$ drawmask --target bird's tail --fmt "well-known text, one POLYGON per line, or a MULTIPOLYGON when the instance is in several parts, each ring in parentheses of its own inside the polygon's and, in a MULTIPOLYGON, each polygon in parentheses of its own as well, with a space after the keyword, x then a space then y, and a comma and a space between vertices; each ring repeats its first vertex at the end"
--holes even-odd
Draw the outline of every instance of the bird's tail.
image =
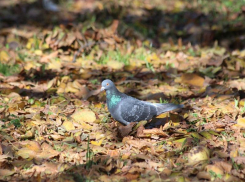
POLYGON ((183 105, 178 105, 170 103, 163 104, 157 103, 152 104, 156 107, 157 111, 157 115, 158 115, 165 112, 171 111, 177 109, 183 108, 185 106, 183 105))

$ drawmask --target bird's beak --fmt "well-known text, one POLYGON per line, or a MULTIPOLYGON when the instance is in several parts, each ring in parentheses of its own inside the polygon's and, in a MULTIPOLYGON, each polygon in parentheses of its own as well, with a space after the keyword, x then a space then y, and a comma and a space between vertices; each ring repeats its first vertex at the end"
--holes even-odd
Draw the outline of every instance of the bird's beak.
POLYGON ((104 91, 105 89, 105 87, 101 87, 101 90, 99 91, 104 91))

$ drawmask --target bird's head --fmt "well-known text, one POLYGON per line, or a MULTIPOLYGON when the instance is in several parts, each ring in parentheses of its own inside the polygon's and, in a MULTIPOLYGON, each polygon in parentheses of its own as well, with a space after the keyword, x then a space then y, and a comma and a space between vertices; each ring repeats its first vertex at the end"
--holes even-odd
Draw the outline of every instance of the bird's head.
POLYGON ((113 88, 115 88, 115 86, 113 82, 111 80, 107 79, 103 81, 101 85, 101 91, 105 90, 105 91, 109 90, 113 88))

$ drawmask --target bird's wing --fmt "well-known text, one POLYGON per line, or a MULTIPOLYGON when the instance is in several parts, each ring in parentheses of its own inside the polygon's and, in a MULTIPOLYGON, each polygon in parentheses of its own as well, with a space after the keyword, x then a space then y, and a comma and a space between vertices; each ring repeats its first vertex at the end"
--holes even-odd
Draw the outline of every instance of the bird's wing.
POLYGON ((133 122, 138 121, 151 119, 155 114, 156 116, 156 108, 152 105, 149 103, 130 97, 129 97, 125 99, 124 99, 119 108, 120 115, 122 119, 128 122, 133 122))

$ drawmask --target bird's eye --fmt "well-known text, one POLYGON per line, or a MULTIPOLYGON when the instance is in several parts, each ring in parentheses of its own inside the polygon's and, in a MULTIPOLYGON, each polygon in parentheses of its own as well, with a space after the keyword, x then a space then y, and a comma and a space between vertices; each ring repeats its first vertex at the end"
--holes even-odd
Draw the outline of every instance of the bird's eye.
POLYGON ((109 86, 109 83, 105 84, 108 86, 109 86))

